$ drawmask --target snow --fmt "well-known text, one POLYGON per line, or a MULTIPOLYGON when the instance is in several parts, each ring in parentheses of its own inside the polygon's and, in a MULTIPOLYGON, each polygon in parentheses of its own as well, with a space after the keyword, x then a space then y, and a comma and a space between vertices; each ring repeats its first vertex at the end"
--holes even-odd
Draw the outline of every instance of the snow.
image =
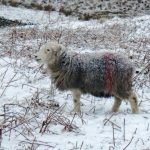
MULTIPOLYGON (((78 21, 75 17, 67 17, 63 15, 59 15, 59 13, 57 12, 50 12, 35 10, 19 8, 16 8, 9 6, 0 5, 0 16, 2 16, 8 19, 16 20, 23 20, 23 21, 28 23, 29 22, 36 24, 44 24, 48 25, 50 21, 51 22, 56 25, 52 26, 52 27, 56 26, 57 23, 57 27, 65 27, 66 25, 71 27, 74 28, 85 26, 87 26, 91 25, 91 21, 89 24, 89 22, 78 21), (76 23, 73 22, 75 21, 76 23), (58 23, 59 21, 59 25, 58 23)), ((97 21, 92 21, 94 23, 97 21)))
POLYGON ((49 80, 44 67, 40 67, 33 58, 33 53, 39 49, 40 45, 49 39, 56 39, 63 43, 70 48, 80 51, 91 51, 101 49, 101 50, 108 49, 118 51, 127 55, 130 53, 134 55, 137 67, 140 71, 146 66, 150 53, 149 49, 150 45, 149 40, 150 16, 146 15, 141 17, 129 18, 123 19, 115 18, 102 22, 98 20, 83 21, 79 21, 74 17, 66 17, 56 12, 48 13, 43 11, 31 10, 23 8, 17 8, 0 5, 0 16, 10 19, 16 19, 35 24, 21 27, 6 27, 0 29, 0 80, 0 110, 1 114, 5 114, 5 123, 3 115, 0 118, 1 124, 6 125, 3 127, 2 142, 1 146, 7 150, 19 150, 32 149, 43 150, 47 149, 62 150, 76 149, 97 150, 116 149, 114 150, 127 149, 129 150, 150 149, 150 131, 149 127, 150 121, 150 85, 149 74, 145 75, 141 73, 141 75, 137 81, 138 83, 135 87, 138 94, 140 114, 132 114, 129 103, 123 102, 118 113, 112 113, 111 109, 113 102, 113 98, 106 99, 104 98, 98 98, 88 95, 83 95, 81 99, 81 105, 82 113, 75 115, 70 113, 73 107, 72 97, 70 92, 62 92, 55 90, 55 95, 49 96, 49 80), (52 119, 45 132, 41 133, 42 123, 50 115, 52 119), (59 103, 60 108, 51 108, 48 104, 52 101, 59 103), (73 129, 65 126, 70 123, 73 129), (140 57, 147 56, 144 61, 140 57), (140 86, 142 81, 147 82, 140 86), (59 38, 60 33, 63 35, 59 38), (13 119, 18 121, 12 122, 13 119), (6 109, 4 112, 4 105, 6 109))

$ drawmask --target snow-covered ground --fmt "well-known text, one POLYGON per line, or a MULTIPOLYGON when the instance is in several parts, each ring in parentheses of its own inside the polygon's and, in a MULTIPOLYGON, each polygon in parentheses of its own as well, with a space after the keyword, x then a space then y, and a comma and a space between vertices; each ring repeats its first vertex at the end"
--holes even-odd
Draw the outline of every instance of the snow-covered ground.
POLYGON ((150 16, 146 15, 141 17, 121 19, 117 18, 104 21, 100 20, 80 21, 73 17, 66 17, 55 12, 48 13, 48 12, 32 10, 21 8, 16 8, 5 6, 0 6, 0 15, 13 20, 17 19, 26 22, 34 23, 34 25, 9 27, 0 28, 0 117, 2 133, 1 146, 7 150, 48 150, 52 149, 57 150, 71 150, 75 149, 100 150, 126 150, 150 150, 150 145, 150 68, 149 64, 150 60, 150 16), (71 114, 72 107, 72 97, 70 92, 61 92, 54 89, 55 93, 49 96, 49 80, 44 67, 37 64, 33 58, 33 54, 38 51, 39 47, 49 39, 59 41, 68 47, 78 51, 110 50, 119 52, 129 56, 132 55, 135 62, 136 68, 140 73, 135 75, 135 87, 139 100, 139 114, 132 114, 128 102, 123 102, 118 113, 114 114, 110 112, 113 102, 113 98, 106 99, 104 98, 98 98, 88 95, 81 96, 81 105, 82 113, 78 115, 71 114), (59 103, 59 107, 55 104, 55 103, 59 103))

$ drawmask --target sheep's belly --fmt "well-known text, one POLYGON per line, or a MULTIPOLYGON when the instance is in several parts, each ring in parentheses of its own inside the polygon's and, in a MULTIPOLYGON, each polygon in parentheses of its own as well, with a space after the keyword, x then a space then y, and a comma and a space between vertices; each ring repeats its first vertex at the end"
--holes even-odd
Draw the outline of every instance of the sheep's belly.
POLYGON ((106 97, 107 98, 112 96, 112 94, 103 92, 98 92, 100 93, 89 93, 92 95, 98 97, 106 97))

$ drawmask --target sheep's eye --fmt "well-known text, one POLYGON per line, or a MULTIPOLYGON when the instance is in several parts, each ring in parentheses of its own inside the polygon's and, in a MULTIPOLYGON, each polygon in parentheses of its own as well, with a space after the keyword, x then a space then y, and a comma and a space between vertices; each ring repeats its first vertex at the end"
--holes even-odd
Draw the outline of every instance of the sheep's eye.
POLYGON ((50 51, 50 49, 47 49, 47 51, 50 51))

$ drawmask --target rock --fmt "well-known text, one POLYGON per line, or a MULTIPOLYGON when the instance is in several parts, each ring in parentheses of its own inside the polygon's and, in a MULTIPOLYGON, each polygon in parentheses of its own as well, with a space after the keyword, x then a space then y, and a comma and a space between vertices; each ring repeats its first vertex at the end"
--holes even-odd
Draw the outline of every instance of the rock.
POLYGON ((0 27, 12 26, 21 25, 32 25, 32 23, 22 23, 21 21, 15 20, 10 20, 3 17, 0 17, 0 27))

